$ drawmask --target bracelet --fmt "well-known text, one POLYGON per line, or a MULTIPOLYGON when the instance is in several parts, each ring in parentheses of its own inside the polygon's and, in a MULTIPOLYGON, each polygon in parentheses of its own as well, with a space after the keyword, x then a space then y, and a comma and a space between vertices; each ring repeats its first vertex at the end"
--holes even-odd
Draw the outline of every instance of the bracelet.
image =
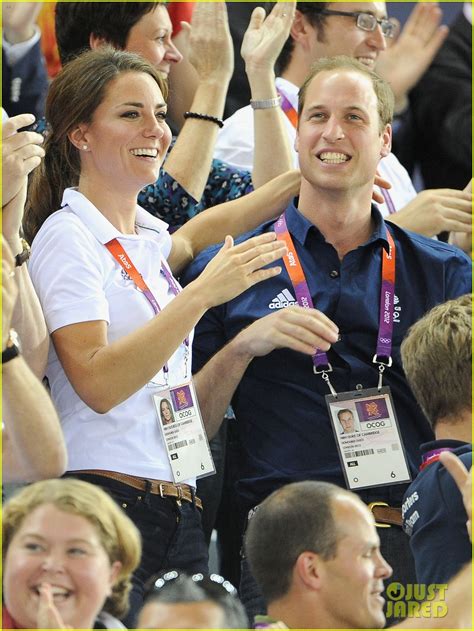
POLYGON ((21 238, 22 250, 22 252, 16 255, 15 258, 15 267, 19 267, 29 259, 30 255, 31 248, 27 241, 23 238, 21 238))
POLYGON ((193 112, 188 111, 184 113, 184 119, 192 118, 209 121, 217 124, 221 129, 224 125, 223 120, 217 117, 210 115, 193 112))
POLYGON ((279 107, 281 106, 281 96, 277 96, 277 97, 269 99, 263 100, 250 100, 250 104, 253 110, 262 109, 267 109, 279 107))

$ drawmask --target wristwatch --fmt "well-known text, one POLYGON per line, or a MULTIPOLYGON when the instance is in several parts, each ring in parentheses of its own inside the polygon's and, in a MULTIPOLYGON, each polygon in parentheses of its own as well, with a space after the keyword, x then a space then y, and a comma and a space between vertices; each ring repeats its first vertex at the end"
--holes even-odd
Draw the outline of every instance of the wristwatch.
POLYGON ((31 250, 30 246, 27 241, 23 238, 21 238, 21 241, 23 249, 21 253, 20 253, 15 256, 15 265, 16 267, 20 267, 22 265, 29 259, 31 250))
POLYGON ((18 334, 14 329, 10 329, 6 347, 2 352, 2 364, 4 364, 15 358, 19 356, 21 352, 21 346, 18 334))

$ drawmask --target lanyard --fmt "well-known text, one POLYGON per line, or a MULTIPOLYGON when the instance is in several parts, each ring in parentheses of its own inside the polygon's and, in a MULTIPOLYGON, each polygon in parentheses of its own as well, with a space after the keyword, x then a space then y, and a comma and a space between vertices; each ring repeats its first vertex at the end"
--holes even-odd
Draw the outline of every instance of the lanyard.
MULTIPOLYGON (((152 307, 156 316, 162 310, 154 295, 133 263, 118 240, 114 239, 105 244, 105 246, 114 258, 132 280, 136 286, 145 296, 152 307)), ((161 265, 161 272, 167 281, 169 288, 176 297, 180 292, 178 286, 170 271, 162 260, 161 265)), ((189 352, 189 338, 184 339, 185 350, 185 363, 187 363, 187 359, 189 352)), ((164 363, 163 370, 166 380, 169 372, 168 363, 164 363)))
MULTIPOLYGON (((394 304, 396 248, 390 231, 386 227, 386 234, 389 245, 389 252, 382 248, 381 292, 380 297, 379 326, 377 340, 376 352, 373 358, 373 363, 379 364, 379 391, 382 386, 382 374, 386 367, 390 367, 392 363, 393 311, 394 304)), ((288 251, 284 258, 285 267, 290 278, 299 305, 304 308, 313 309, 314 305, 308 285, 292 238, 288 230, 285 216, 281 214, 274 227, 277 238, 285 243, 288 251)), ((327 373, 332 371, 332 367, 325 352, 320 349, 316 349, 312 359, 315 374, 321 374, 323 379, 327 382, 332 394, 337 395, 329 381, 327 373)))
POLYGON ((420 471, 424 470, 427 467, 434 462, 439 461, 441 453, 445 451, 453 451, 453 449, 444 447, 446 448, 441 448, 430 451, 422 455, 422 463, 419 468, 420 471))
MULTIPOLYGON (((284 113, 290 122, 294 129, 297 129, 298 119, 298 114, 296 110, 288 98, 281 90, 282 89, 277 89, 277 93, 281 98, 281 107, 284 113)), ((390 215, 396 212, 396 209, 394 203, 390 194, 386 189, 380 187, 380 191, 383 197, 388 209, 390 215)))

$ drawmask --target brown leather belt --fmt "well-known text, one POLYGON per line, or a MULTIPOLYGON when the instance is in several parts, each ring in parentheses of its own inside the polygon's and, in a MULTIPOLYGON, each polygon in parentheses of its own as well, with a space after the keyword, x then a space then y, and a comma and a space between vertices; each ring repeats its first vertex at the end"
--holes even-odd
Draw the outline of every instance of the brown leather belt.
POLYGON ((402 513, 401 508, 390 507, 386 502, 371 502, 368 506, 374 517, 377 527, 389 527, 393 525, 400 527, 404 526, 403 525, 402 513))
POLYGON ((175 498, 178 502, 182 501, 194 503, 197 508, 202 510, 202 500, 193 494, 190 485, 178 484, 157 480, 152 480, 113 471, 97 470, 79 470, 77 471, 69 471, 68 474, 88 474, 100 476, 112 479, 120 482, 140 491, 146 492, 148 485, 148 490, 151 494, 158 495, 163 498, 168 497, 175 498))

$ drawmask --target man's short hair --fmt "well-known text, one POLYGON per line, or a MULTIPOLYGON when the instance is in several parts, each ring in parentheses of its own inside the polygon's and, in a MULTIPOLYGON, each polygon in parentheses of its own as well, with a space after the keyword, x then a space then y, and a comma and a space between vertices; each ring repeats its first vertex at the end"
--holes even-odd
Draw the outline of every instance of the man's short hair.
POLYGON ((289 484, 274 492, 260 505, 250 519, 245 537, 245 551, 252 573, 260 587, 268 604, 286 595, 291 587, 294 566, 300 554, 306 551, 311 551, 326 559, 334 557, 340 535, 332 513, 332 501, 336 496, 349 493, 338 486, 324 482, 307 481, 289 484))
POLYGON ((248 627, 248 619, 244 608, 237 595, 237 590, 229 582, 224 580, 219 576, 213 574, 206 576, 202 574, 188 575, 173 570, 164 574, 162 578, 152 581, 151 587, 145 597, 144 605, 154 602, 169 604, 190 603, 210 601, 220 607, 223 613, 224 623, 224 628, 244 629, 248 627))
POLYGON ((394 105, 394 94, 389 84, 375 72, 360 62, 348 56, 341 55, 333 57, 322 58, 312 64, 309 75, 305 80, 299 91, 299 98, 298 115, 301 116, 305 103, 306 93, 313 79, 320 73, 341 70, 347 70, 356 72, 365 76, 370 79, 377 98, 380 124, 380 132, 382 132, 387 124, 391 123, 393 119, 394 105))
POLYGON ((55 12, 55 27, 58 49, 62 65, 90 48, 89 40, 91 34, 101 37, 110 45, 119 49, 124 49, 131 29, 144 15, 154 10, 158 4, 167 4, 157 1, 149 2, 57 2, 55 12))
POLYGON ((434 430, 439 419, 457 421, 459 413, 471 409, 472 323, 472 294, 466 294, 454 300, 448 301, 431 309, 428 313, 410 328, 401 346, 401 353, 403 365, 409 384, 418 402, 434 430))
POLYGON ((351 414, 351 415, 353 418, 353 414, 352 410, 345 408, 347 409, 341 409, 337 412, 337 416, 340 421, 340 417, 341 419, 342 414, 347 413, 351 414))
MULTIPOLYGON (((325 42, 324 33, 324 26, 327 16, 322 15, 322 11, 328 7, 329 2, 296 2, 296 8, 308 21, 317 31, 317 40, 321 42, 325 42)), ((276 71, 278 75, 281 75, 290 63, 294 48, 294 42, 292 37, 290 36, 285 43, 279 56, 276 62, 276 71)), ((267 12, 269 12, 275 3, 268 3, 267 12)))

